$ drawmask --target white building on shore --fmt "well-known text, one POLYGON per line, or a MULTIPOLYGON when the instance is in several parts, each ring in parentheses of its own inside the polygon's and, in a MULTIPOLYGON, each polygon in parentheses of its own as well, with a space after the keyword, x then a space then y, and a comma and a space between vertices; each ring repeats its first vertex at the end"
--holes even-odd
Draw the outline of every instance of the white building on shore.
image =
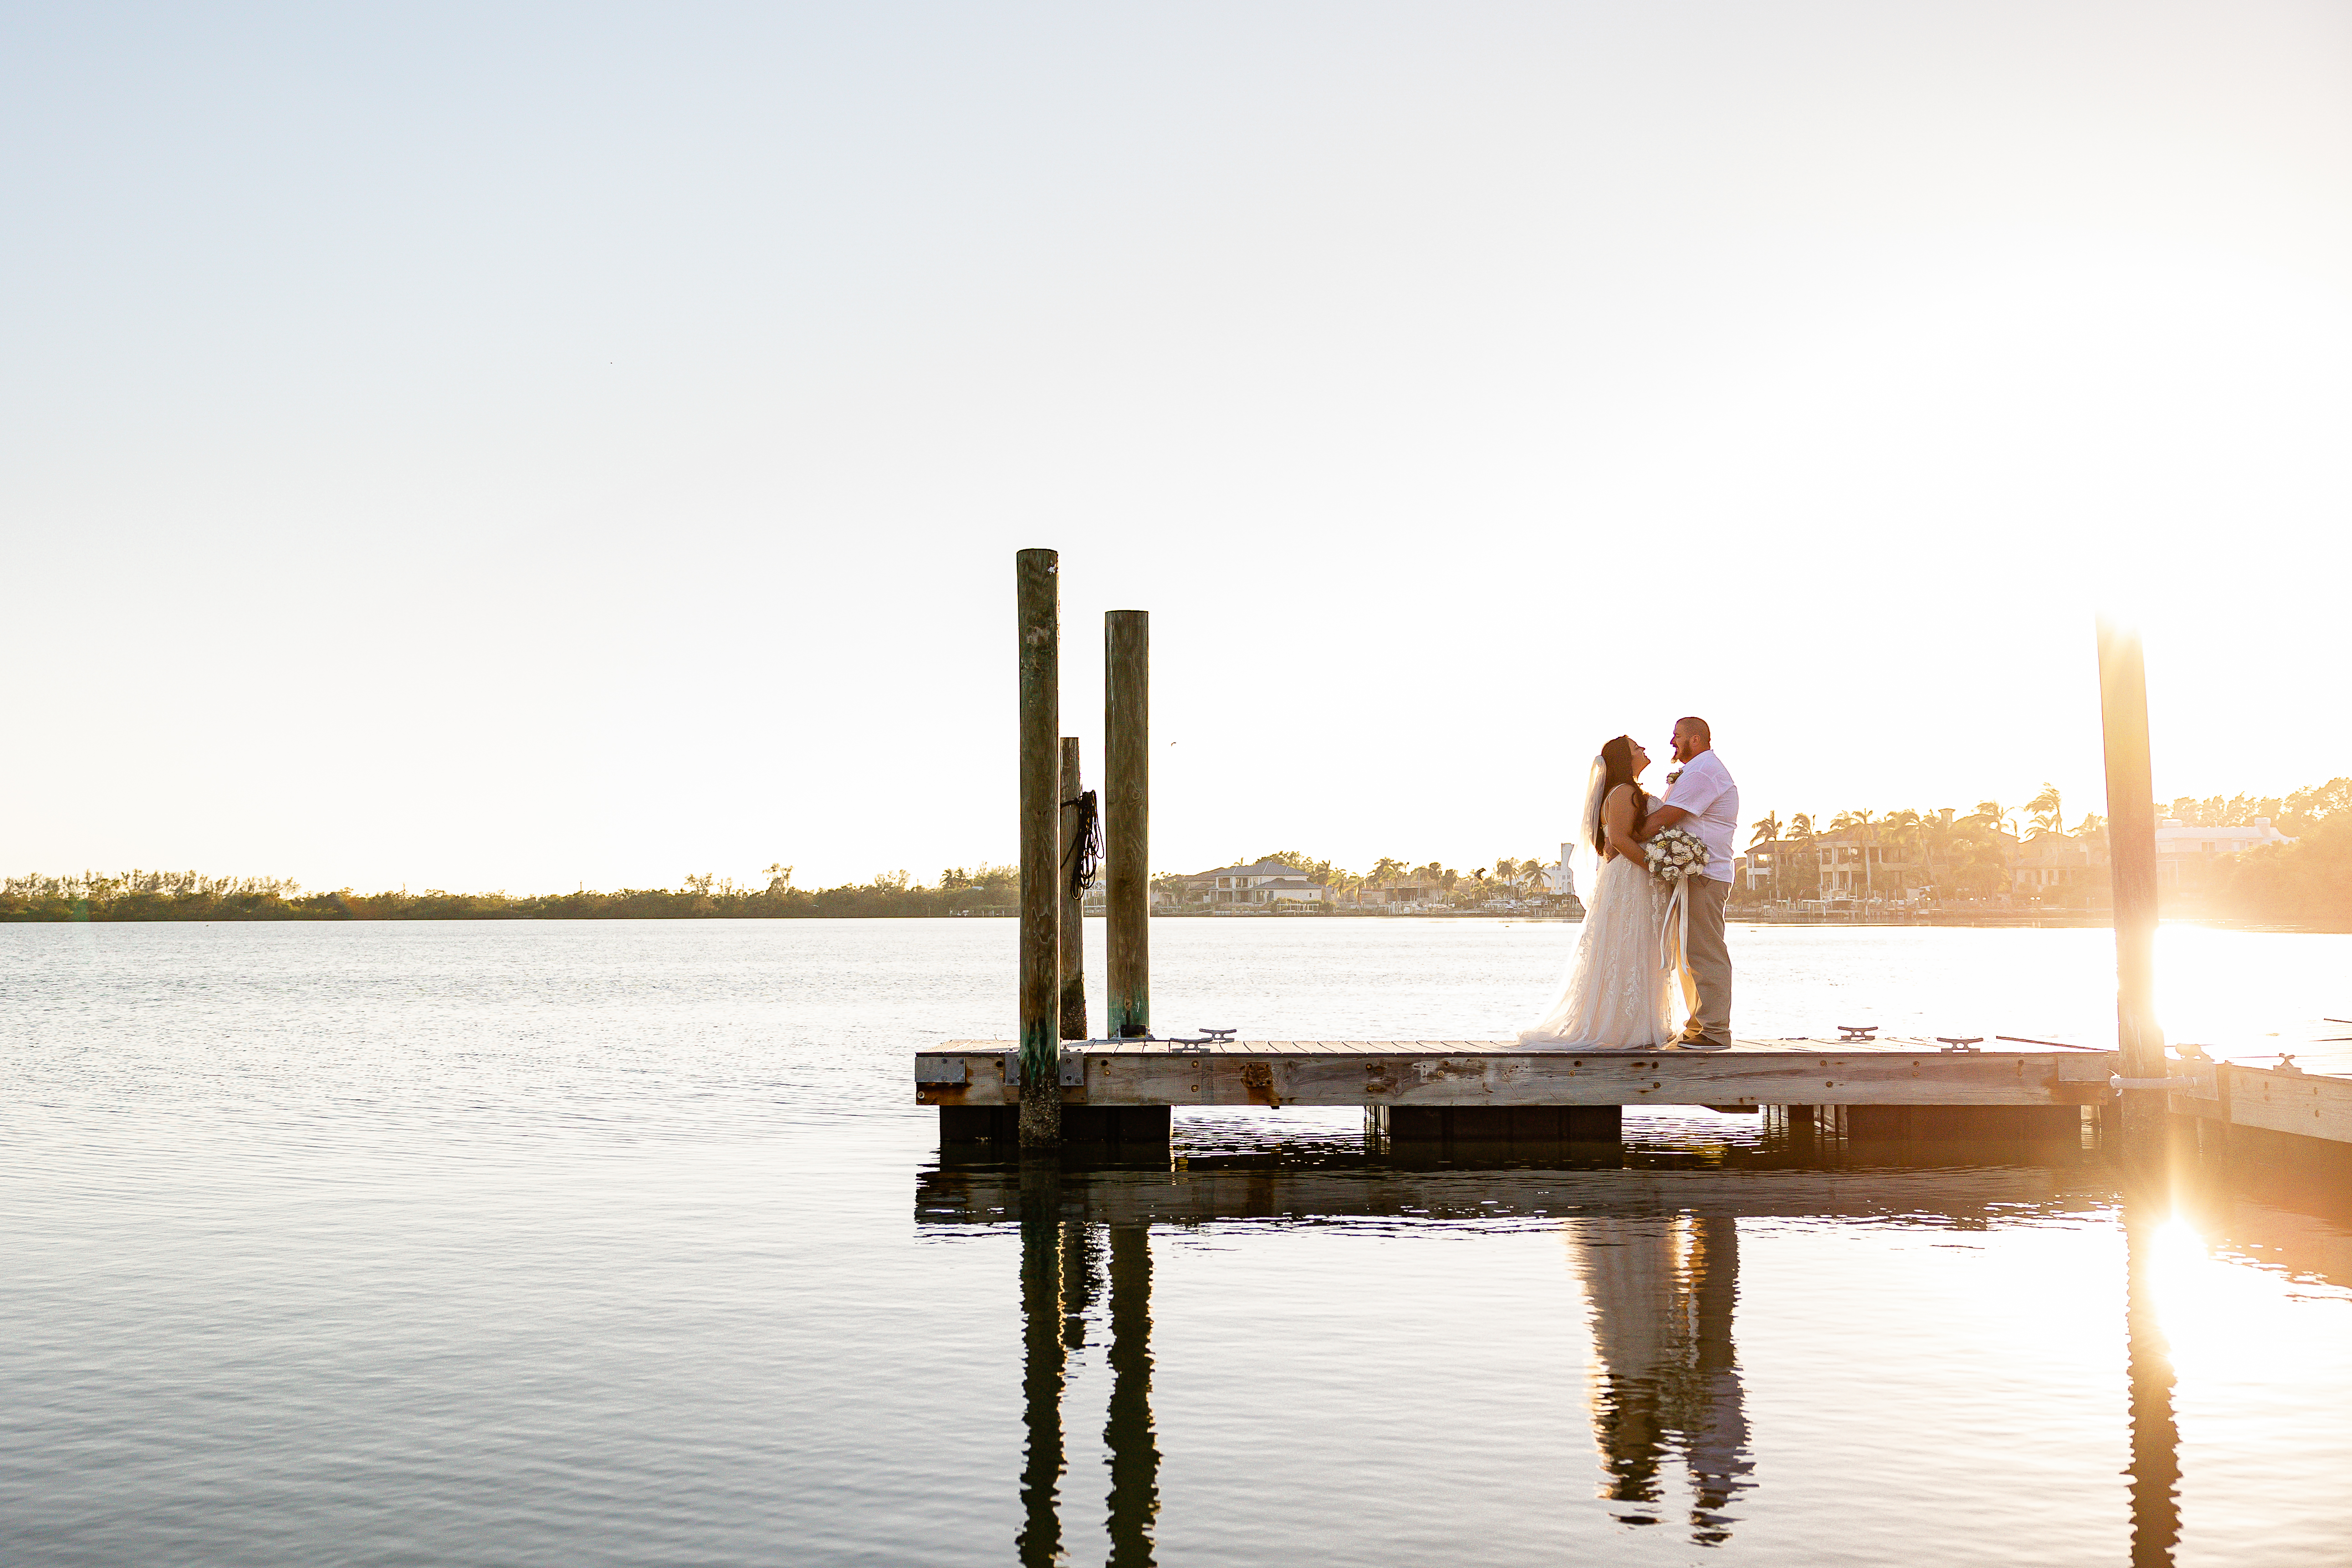
POLYGON ((1310 881, 1295 868, 1280 862, 1262 861, 1251 864, 1231 866, 1200 873, 1185 879, 1187 903, 1204 903, 1213 907, 1243 907, 1293 903, 1322 903, 1328 900, 1328 889, 1310 881))
POLYGON ((2230 826, 2204 826, 2185 825, 2174 818, 2160 818, 2155 835, 2159 887, 2194 885, 2226 859, 2253 848, 2292 841, 2290 837, 2276 831, 2269 817, 2255 817, 2251 824, 2230 826))
POLYGON ((1542 868, 1549 894, 1557 897, 1575 896, 1572 857, 1573 843, 1562 843, 1559 847, 1559 858, 1558 861, 1542 868))

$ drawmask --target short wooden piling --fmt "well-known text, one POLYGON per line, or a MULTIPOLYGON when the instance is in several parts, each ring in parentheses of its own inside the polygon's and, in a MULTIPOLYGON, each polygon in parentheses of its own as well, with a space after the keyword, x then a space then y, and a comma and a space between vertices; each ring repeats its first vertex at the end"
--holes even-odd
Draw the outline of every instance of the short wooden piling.
MULTIPOLYGON (((2101 618, 2097 633, 2118 992, 2119 1077, 2154 1081, 2166 1076, 2165 1041, 2155 1014, 2153 943, 2158 920, 2152 773, 2143 652, 2137 633, 2101 618)), ((2125 1089, 2120 1099, 2126 1147, 2147 1152, 2160 1145, 2167 1114, 2167 1092, 2161 1088, 2125 1089)))
POLYGON ((1141 610, 1114 610, 1105 616, 1106 672, 1104 819, 1107 869, 1106 921, 1108 987, 1106 1035, 1114 1038, 1149 1037, 1150 1032, 1149 941, 1150 893, 1149 852, 1149 613, 1141 610))
POLYGON ((1020 1142, 1024 1147, 1051 1147, 1060 1142, 1059 1035, 1057 1021, 1059 926, 1059 864, 1058 556, 1052 549, 1020 550, 1016 558, 1019 649, 1019 846, 1020 849, 1019 1005, 1021 1079, 1020 1142))
POLYGON ((1080 760, 1080 740, 1072 736, 1061 740, 1060 766, 1061 771, 1057 868, 1059 948, 1059 1029, 1062 1039, 1084 1040, 1089 1037, 1085 994, 1082 889, 1077 879, 1085 820, 1080 760))

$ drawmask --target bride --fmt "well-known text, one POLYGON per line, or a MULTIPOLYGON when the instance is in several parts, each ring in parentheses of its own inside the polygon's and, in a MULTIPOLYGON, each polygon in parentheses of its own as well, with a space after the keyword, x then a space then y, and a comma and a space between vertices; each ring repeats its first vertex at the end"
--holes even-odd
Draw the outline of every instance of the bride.
POLYGON ((1580 837, 1600 858, 1577 951, 1563 989, 1536 1026, 1518 1034, 1522 1045, 1542 1048, 1662 1049, 1673 1037, 1669 972, 1661 966, 1661 931, 1666 896, 1664 886, 1650 874, 1642 844, 1635 838, 1653 802, 1637 782, 1651 760, 1639 744, 1622 734, 1606 742, 1592 766, 1580 837))

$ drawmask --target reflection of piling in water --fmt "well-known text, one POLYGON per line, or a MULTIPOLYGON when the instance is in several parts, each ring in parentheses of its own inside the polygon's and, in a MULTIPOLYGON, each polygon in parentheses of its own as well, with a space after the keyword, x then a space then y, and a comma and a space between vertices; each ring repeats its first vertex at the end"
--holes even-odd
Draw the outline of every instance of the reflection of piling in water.
POLYGON ((1095 1227, 1081 1219, 1064 1219, 1059 1166, 1034 1156, 1020 1168, 1021 1291, 1024 1345, 1024 1395, 1026 1442, 1021 1480, 1024 1521, 1016 1538, 1016 1560, 1026 1568, 1065 1560, 1058 1491, 1067 1464, 1062 1405, 1070 1373, 1069 1352, 1086 1346, 1088 1314, 1102 1300, 1107 1249, 1112 1383, 1104 1435, 1111 1479, 1107 1502, 1111 1568, 1149 1568, 1154 1560, 1160 1457, 1150 1404, 1150 1258, 1147 1226, 1136 1224, 1095 1227))
POLYGON ((1055 1563, 1062 1556, 1057 1490, 1065 1462, 1061 1406, 1066 1356, 1058 1169, 1049 1161, 1033 1159, 1023 1165, 1020 1194, 1021 1286, 1024 1346, 1024 1396, 1026 1443, 1021 1485, 1024 1521, 1016 1539, 1018 1560, 1024 1565, 1055 1563))
POLYGON ((2156 1233, 2166 1215, 2163 1207, 2151 1197, 2127 1192, 2123 1210, 2126 1255, 2126 1312, 2132 1568, 2170 1568, 2179 1533, 2178 1426, 2172 1398, 2175 1376, 2150 1276, 2154 1262, 2156 1233))
POLYGON ((1160 1458, 1150 1405, 1151 1352, 1150 1299, 1151 1270, 1148 1228, 1140 1225, 1109 1227, 1109 1254, 1112 1387, 1105 1432, 1110 1474, 1108 1510, 1110 1568, 1148 1568, 1154 1563, 1154 1530, 1159 1501, 1157 1483, 1160 1458))
POLYGON ((1083 1220, 1065 1220, 1062 1224, 1062 1245, 1060 1300, 1065 1349, 1076 1350, 1085 1346, 1087 1331, 1086 1315, 1096 1299, 1099 1267, 1099 1247, 1083 1220))
MULTIPOLYGON (((1660 1479, 1670 1452, 1680 1449, 1694 1495, 1690 1519, 1695 1541, 1710 1545, 1729 1539, 1727 1505, 1751 1484, 1748 1430, 1732 1331, 1738 1281, 1737 1224, 1728 1216, 1692 1216, 1683 1219, 1593 1217, 1569 1222, 1569 1237, 1587 1300, 1595 1356, 1592 1419, 1612 1500, 1652 1505, 1661 1500, 1660 1479)), ((1657 1523, 1650 1511, 1619 1514, 1623 1522, 1657 1523)))

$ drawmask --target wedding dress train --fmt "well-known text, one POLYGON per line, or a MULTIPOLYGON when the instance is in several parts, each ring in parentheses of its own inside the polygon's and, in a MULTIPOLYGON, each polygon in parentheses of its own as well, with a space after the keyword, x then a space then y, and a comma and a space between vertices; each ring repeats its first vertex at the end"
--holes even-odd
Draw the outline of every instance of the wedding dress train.
POLYGON ((1618 856, 1601 864, 1573 962, 1560 994, 1534 1027, 1519 1032, 1521 1045, 1543 1048, 1636 1049, 1662 1047, 1672 1037, 1672 974, 1662 967, 1661 930, 1668 892, 1643 863, 1618 856))

